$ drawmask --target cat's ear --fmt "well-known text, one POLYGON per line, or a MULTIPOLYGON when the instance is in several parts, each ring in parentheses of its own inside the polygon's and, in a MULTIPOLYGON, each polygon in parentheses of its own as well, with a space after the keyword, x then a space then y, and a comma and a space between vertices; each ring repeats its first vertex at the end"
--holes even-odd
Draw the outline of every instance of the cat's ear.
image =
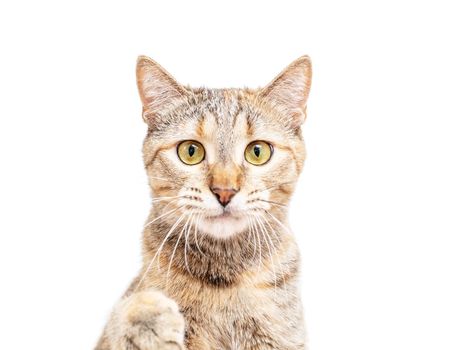
POLYGON ((143 107, 143 120, 149 124, 152 124, 152 119, 160 112, 174 104, 187 93, 184 87, 178 84, 174 78, 162 67, 155 61, 145 56, 138 56, 136 71, 138 88, 143 107))
POLYGON ((307 56, 302 56, 293 62, 285 69, 269 84, 260 91, 259 95, 272 105, 279 109, 290 119, 293 126, 298 127, 303 123, 306 117, 306 106, 311 84, 312 71, 310 58, 307 56))

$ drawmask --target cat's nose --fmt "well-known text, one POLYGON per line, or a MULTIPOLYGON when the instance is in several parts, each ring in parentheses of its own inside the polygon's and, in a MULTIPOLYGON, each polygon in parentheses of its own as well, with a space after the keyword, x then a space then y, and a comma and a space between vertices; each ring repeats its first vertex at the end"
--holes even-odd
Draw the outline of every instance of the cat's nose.
POLYGON ((224 207, 231 201, 234 196, 238 191, 238 190, 231 188, 227 189, 223 188, 219 188, 215 187, 216 188, 211 188, 211 190, 214 194, 221 205, 224 207))

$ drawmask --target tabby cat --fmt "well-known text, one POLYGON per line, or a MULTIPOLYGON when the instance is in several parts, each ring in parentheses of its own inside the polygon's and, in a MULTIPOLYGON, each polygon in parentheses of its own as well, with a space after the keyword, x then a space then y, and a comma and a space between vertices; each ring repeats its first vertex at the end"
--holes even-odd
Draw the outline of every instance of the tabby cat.
POLYGON ((224 350, 305 349, 302 309, 298 290, 299 254, 295 240, 287 226, 287 207, 304 163, 305 151, 301 128, 306 116, 306 104, 311 82, 311 62, 307 55, 297 59, 263 89, 211 89, 182 86, 155 61, 143 56, 137 61, 137 83, 143 107, 143 118, 149 129, 143 145, 143 156, 153 200, 152 208, 143 232, 142 248, 143 262, 141 271, 114 308, 95 350, 153 350, 157 349, 224 350))

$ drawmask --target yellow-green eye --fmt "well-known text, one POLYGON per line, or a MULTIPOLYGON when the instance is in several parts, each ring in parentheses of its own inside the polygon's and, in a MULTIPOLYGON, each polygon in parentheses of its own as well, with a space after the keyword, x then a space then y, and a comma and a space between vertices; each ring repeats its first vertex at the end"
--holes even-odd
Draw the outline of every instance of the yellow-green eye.
POLYGON ((264 141, 254 141, 247 146, 245 152, 245 159, 250 163, 254 165, 262 165, 269 161, 272 155, 273 150, 272 146, 268 143, 264 141))
POLYGON ((177 152, 178 156, 182 162, 188 165, 194 165, 199 163, 204 160, 205 152, 204 147, 197 141, 188 140, 180 143, 177 148, 177 152))

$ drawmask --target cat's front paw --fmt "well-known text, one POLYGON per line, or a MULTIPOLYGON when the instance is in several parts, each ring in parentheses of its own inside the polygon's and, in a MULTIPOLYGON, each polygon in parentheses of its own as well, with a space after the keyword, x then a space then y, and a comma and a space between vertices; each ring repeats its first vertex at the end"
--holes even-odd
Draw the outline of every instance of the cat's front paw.
POLYGON ((116 325, 112 341, 112 349, 117 350, 180 350, 184 349, 184 320, 175 301, 156 291, 147 291, 133 294, 119 302, 114 313, 115 317, 114 324, 116 325))

